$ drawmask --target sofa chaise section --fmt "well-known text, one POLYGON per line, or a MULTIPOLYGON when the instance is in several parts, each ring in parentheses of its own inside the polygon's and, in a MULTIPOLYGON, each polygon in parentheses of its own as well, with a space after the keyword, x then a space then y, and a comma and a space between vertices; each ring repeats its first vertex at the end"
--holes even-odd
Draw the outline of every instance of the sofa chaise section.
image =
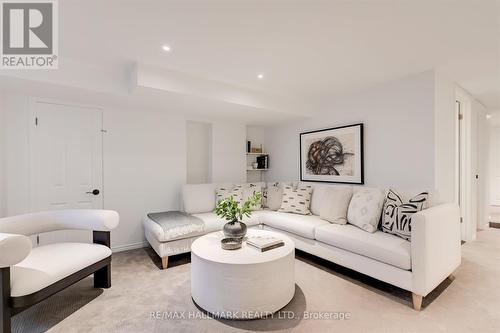
MULTIPOLYGON (((173 236, 165 232, 164 228, 147 216, 143 220, 143 226, 145 230, 145 236, 153 249, 162 260, 162 268, 165 269, 168 267, 168 257, 172 255, 189 252, 191 251, 191 245, 194 240, 204 234, 221 230, 226 221, 216 216, 212 211, 208 212, 190 214, 204 222, 202 231, 187 232, 183 234, 177 234, 173 236)), ((249 227, 254 227, 260 225, 260 216, 263 211, 255 211, 250 218, 245 217, 243 220, 249 227)))

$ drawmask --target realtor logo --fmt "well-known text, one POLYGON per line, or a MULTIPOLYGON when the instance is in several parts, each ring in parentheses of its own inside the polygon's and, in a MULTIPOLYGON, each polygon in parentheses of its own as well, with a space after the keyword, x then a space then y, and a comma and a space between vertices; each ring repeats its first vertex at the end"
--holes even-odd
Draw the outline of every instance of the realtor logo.
POLYGON ((5 69, 56 69, 58 64, 57 25, 57 4, 56 0, 32 0, 29 2, 22 2, 18 0, 3 0, 1 4, 2 30, 2 50, 1 54, 2 58, 0 68, 5 69))

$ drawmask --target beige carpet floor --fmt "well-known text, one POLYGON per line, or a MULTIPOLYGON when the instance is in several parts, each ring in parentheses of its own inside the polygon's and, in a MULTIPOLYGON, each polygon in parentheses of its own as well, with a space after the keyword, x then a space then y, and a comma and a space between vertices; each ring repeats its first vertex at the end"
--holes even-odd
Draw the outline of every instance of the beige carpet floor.
POLYGON ((478 241, 464 244, 462 265, 456 272, 454 281, 446 280, 430 295, 424 299, 423 310, 418 312, 411 309, 411 296, 407 292, 299 252, 296 261, 296 294, 291 303, 280 312, 281 316, 298 316, 293 319, 274 318, 246 321, 217 320, 205 316, 193 303, 190 296, 190 271, 189 256, 179 256, 172 261, 173 267, 163 271, 158 268, 159 260, 150 249, 141 249, 115 254, 113 258, 113 287, 107 290, 92 289, 92 278, 86 279, 13 318, 13 332, 26 332, 205 332, 327 332, 500 332, 500 229, 491 229, 478 233, 478 241), (302 318, 304 312, 312 315, 324 312, 344 312, 349 314, 349 319, 339 320, 302 318), (177 313, 178 318, 151 318, 154 312, 177 313))

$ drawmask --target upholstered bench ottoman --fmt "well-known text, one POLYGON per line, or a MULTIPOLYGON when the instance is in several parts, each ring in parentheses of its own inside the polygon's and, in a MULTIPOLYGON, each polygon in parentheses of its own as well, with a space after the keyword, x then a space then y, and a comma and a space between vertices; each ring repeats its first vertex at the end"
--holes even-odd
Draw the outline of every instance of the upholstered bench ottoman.
POLYGON ((189 252, 193 241, 198 237, 205 234, 205 224, 203 220, 193 215, 178 211, 170 211, 166 212, 151 213, 146 216, 143 221, 143 225, 145 229, 145 236, 148 241, 157 254, 162 258, 162 266, 164 270, 168 265, 168 256, 176 254, 189 252))

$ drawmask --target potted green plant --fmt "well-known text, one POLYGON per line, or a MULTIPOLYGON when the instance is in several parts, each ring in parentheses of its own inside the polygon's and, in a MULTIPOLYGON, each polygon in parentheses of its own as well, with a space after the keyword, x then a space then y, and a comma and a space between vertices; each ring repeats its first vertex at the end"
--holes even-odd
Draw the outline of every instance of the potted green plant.
POLYGON ((242 238, 246 235, 247 228, 246 224, 242 222, 243 217, 251 217, 253 207, 261 204, 262 196, 260 192, 256 193, 250 197, 241 205, 231 196, 230 197, 219 201, 214 211, 216 215, 228 221, 223 227, 223 231, 226 237, 235 238, 242 238))

